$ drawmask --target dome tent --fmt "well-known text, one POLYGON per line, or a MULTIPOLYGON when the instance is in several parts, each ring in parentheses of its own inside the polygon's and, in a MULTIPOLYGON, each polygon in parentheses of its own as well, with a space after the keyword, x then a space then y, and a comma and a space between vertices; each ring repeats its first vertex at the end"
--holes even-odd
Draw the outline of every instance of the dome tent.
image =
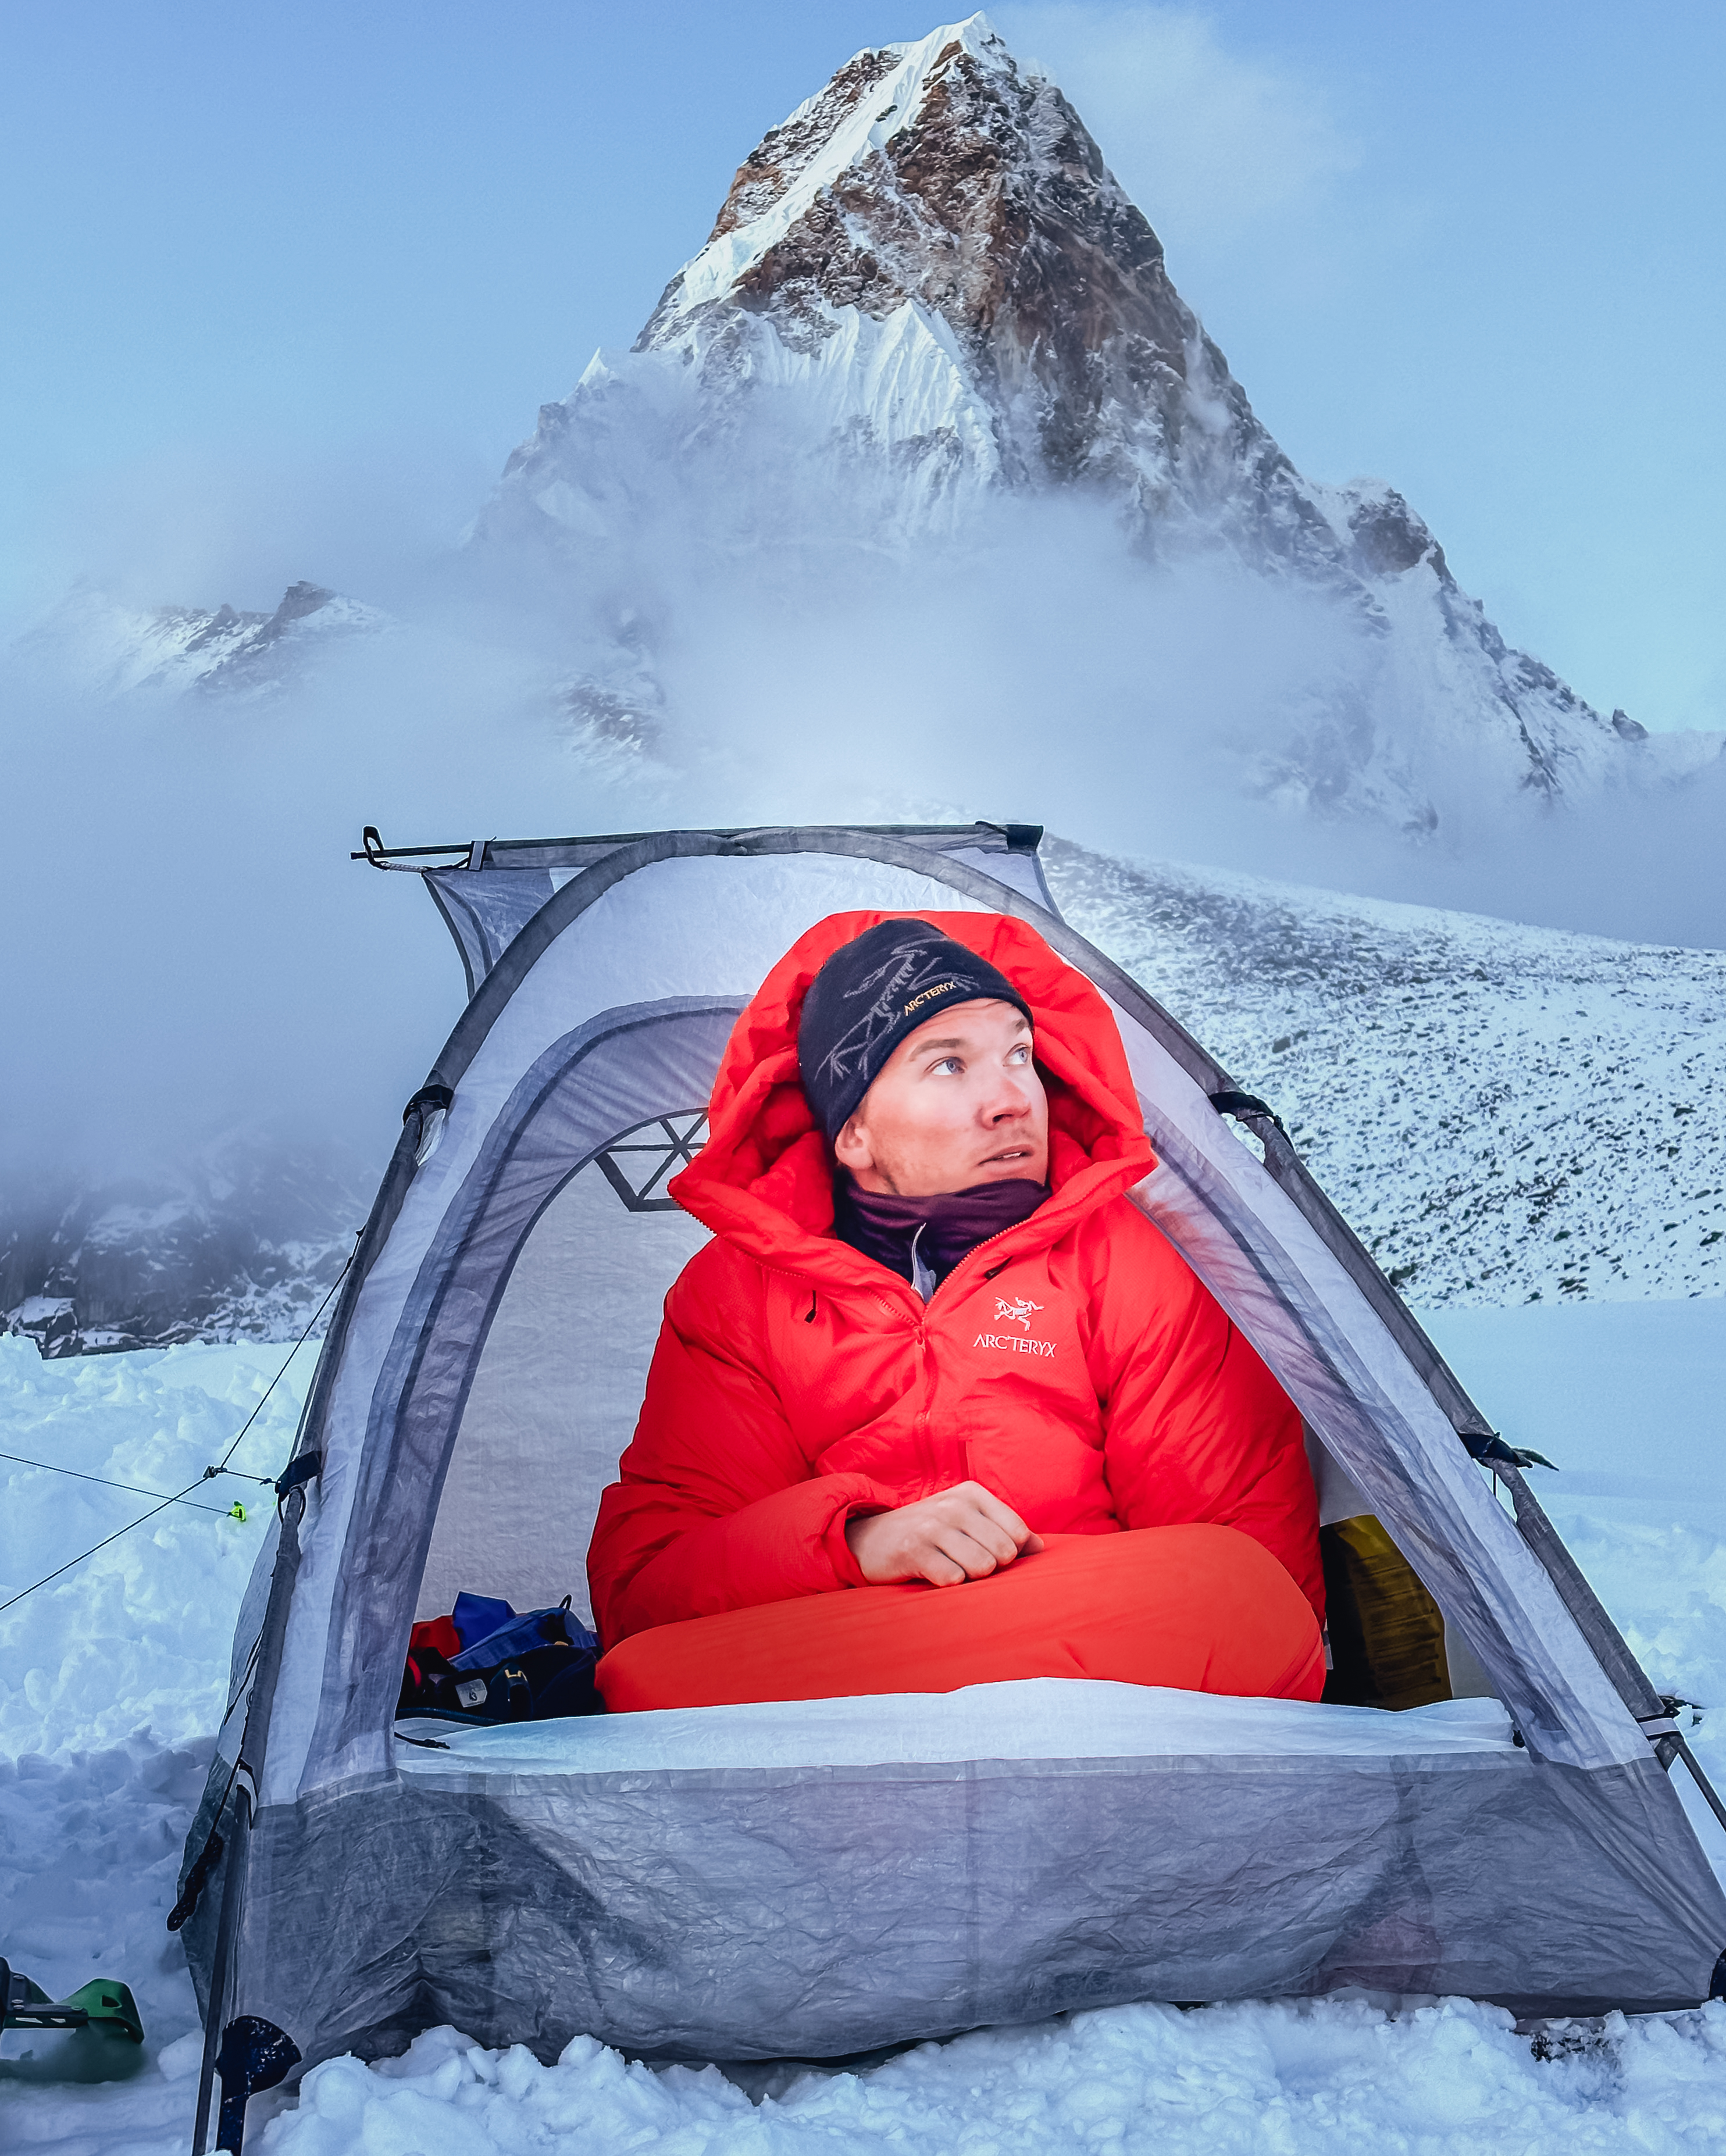
POLYGON ((406 1120, 337 1305, 236 1637, 231 1708, 186 1854, 186 1938, 223 2097, 222 2145, 238 2146, 246 2092, 339 2051, 385 2056, 438 2022, 551 2056, 581 2032, 650 2059, 824 2057, 1117 2001, 1309 1994, 1348 1985, 1497 1999, 1528 2015, 1692 2005, 1708 1994, 1726 1937, 1726 1902, 1667 1777, 1683 1739, 1533 1500, 1521 1471, 1303 1168, 1279 1125, 1143 991, 1061 920, 1040 872, 1033 827, 693 831, 389 854, 367 833, 374 865, 420 872, 462 950, 471 998, 406 1120), (825 914, 860 908, 1015 913, 1094 982, 1117 1014, 1158 1165, 1131 1195, 1215 1292, 1300 1406, 1326 1522, 1378 1521, 1443 1613, 1454 1696, 1399 1712, 1046 1680, 917 1695, 476 1727, 393 1722, 409 1626, 467 1589, 526 1606, 585 1596, 583 1557, 598 1496, 634 1427, 665 1289, 705 1235, 662 1191, 701 1139, 704 1103, 731 1024, 771 964, 825 914))

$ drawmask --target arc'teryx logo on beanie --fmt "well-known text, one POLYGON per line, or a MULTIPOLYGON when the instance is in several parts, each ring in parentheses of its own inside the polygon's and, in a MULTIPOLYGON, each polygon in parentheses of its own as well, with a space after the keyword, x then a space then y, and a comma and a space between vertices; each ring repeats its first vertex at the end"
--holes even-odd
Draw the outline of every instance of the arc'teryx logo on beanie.
POLYGON ((881 921, 830 955, 814 979, 804 1001, 799 1029, 799 1075, 812 1109, 830 1139, 836 1137, 902 1040, 928 1020, 940 1004, 987 998, 1009 1002, 1030 1020, 1033 1014, 1021 993, 989 963, 922 920, 881 921))

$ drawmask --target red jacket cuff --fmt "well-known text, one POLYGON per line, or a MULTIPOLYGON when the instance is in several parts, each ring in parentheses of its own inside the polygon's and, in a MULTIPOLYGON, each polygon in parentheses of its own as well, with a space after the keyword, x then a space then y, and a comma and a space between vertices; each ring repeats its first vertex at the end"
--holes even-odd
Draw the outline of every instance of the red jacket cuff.
MULTIPOLYGON (((845 1529, 850 1519, 894 1508, 896 1494, 871 1484, 871 1495, 842 1497, 831 1514, 821 1543, 839 1586, 848 1588, 869 1584, 846 1538, 845 1529)), ((860 1478, 848 1476, 841 1479, 847 1483, 856 1483, 860 1478)))

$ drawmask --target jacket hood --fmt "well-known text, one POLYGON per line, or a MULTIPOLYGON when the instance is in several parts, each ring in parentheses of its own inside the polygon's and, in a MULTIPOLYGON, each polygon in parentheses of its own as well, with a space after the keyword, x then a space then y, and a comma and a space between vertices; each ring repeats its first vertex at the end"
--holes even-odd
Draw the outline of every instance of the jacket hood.
POLYGON ((984 958, 1020 989, 1033 1014, 1035 1057, 1050 1095, 1051 1197, 1028 1219, 995 1240, 1004 1255, 1047 1246, 1088 1212, 1133 1186, 1154 1168, 1117 1027, 1107 1003, 1085 976, 1059 957, 1027 922, 996 913, 859 911, 828 916, 804 934, 773 968, 736 1023, 719 1066, 709 1106, 710 1137, 692 1163, 669 1184, 670 1194, 712 1231, 763 1262, 837 1286, 886 1272, 833 1236, 832 1153, 800 1085, 797 1043, 803 1001, 815 975, 831 952, 882 920, 924 919, 984 958))

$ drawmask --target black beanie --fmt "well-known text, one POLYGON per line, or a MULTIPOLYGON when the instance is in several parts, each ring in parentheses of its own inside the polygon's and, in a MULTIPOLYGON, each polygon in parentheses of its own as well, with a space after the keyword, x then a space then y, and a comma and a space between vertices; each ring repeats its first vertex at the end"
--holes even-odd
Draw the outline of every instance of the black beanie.
POLYGON ((937 1014, 941 1004, 984 998, 1007 1002, 1033 1020, 1025 997, 999 972, 973 951, 919 919, 891 919, 878 923, 829 956, 813 981, 803 1004, 798 1040, 801 1082, 812 1110, 830 1140, 837 1136, 901 1041, 937 1014))

